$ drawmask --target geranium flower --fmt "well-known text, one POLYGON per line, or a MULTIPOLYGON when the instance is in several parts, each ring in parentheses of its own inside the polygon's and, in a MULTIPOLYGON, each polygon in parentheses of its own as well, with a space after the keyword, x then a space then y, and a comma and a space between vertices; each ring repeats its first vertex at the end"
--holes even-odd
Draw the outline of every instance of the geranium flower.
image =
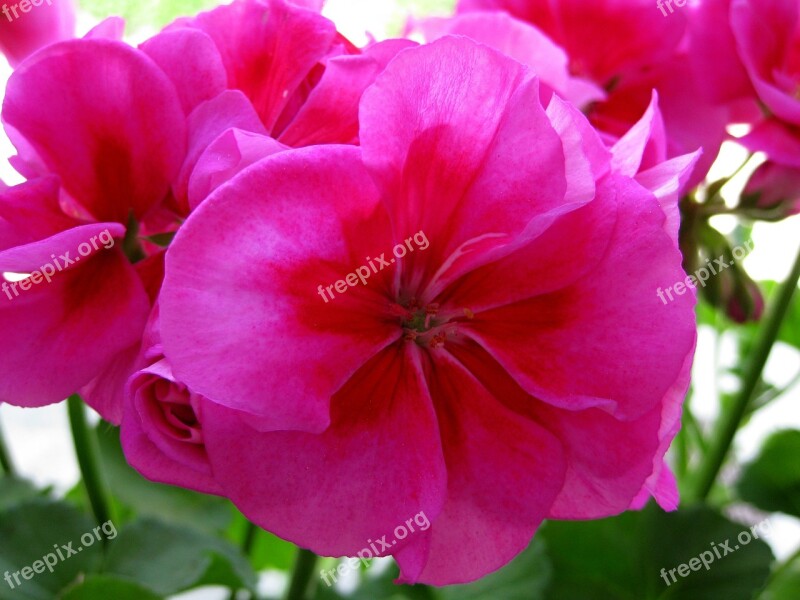
POLYGON ((591 81, 606 92, 606 98, 590 106, 586 113, 595 127, 616 140, 633 126, 647 107, 654 89, 658 90, 661 110, 666 124, 668 156, 672 158, 692 152, 701 147, 704 151, 684 189, 698 185, 705 177, 726 137, 726 127, 742 109, 740 105, 721 102, 708 88, 705 72, 698 72, 689 49, 689 17, 696 18, 688 6, 665 17, 655 8, 653 0, 554 0, 550 2, 535 0, 460 0, 459 11, 469 15, 476 10, 501 10, 537 26, 567 52, 571 74, 591 81))
POLYGON ((6 333, 17 341, 5 347, 0 358, 0 400, 16 405, 39 406, 56 402, 83 388, 85 399, 107 419, 118 423, 121 417, 123 384, 130 374, 125 368, 136 356, 150 306, 161 282, 158 255, 143 261, 136 228, 168 198, 170 185, 177 174, 186 150, 186 121, 174 86, 156 64, 142 53, 118 41, 99 38, 67 41, 48 47, 21 64, 8 81, 2 115, 6 130, 20 154, 12 159, 15 167, 29 179, 57 176, 55 188, 33 185, 19 189, 28 197, 27 206, 15 199, 17 192, 7 197, 2 217, 15 225, 0 234, 3 261, 0 271, 28 274, 70 250, 75 259, 77 246, 106 229, 115 242, 113 249, 93 248, 91 258, 56 273, 51 281, 32 290, 23 298, 0 298, 0 316, 6 333), (36 219, 49 224, 44 229, 36 219))
POLYGON ((362 93, 397 52, 415 43, 405 40, 391 40, 360 50, 338 33, 334 24, 319 14, 318 2, 290 2, 286 0, 237 0, 194 17, 180 19, 140 46, 171 78, 177 89, 189 121, 189 151, 173 188, 179 215, 184 216, 205 197, 189 197, 189 180, 194 176, 207 179, 212 175, 203 172, 210 159, 200 161, 203 155, 215 141, 233 128, 276 139, 283 147, 272 147, 268 153, 286 148, 328 143, 358 143, 358 104, 362 93))
POLYGON ((695 336, 692 293, 663 306, 655 291, 684 279, 681 258, 655 195, 614 168, 609 150, 579 111, 554 95, 546 111, 540 101, 538 80, 526 66, 466 38, 446 38, 399 54, 366 92, 360 105, 362 147, 322 146, 277 153, 255 164, 218 188, 189 218, 167 253, 165 282, 160 300, 163 349, 175 378, 202 398, 198 415, 214 480, 251 520, 278 535, 325 555, 353 555, 423 511, 432 524, 384 547, 400 564, 402 581, 444 584, 471 581, 507 563, 527 545, 543 518, 595 518, 621 512, 651 493, 671 508, 677 497, 662 455, 677 427, 695 336), (326 303, 318 295, 318 285, 340 279, 380 255, 381 261, 367 280, 326 303), (421 231, 431 245, 390 262, 386 253, 421 231))

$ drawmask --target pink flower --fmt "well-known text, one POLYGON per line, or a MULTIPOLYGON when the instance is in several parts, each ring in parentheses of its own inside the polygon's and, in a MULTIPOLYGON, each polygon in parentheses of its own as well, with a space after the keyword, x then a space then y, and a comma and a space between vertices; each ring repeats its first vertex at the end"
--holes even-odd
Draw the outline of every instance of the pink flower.
POLYGON ((405 581, 447 584, 473 580, 507 563, 526 546, 543 518, 585 519, 620 513, 649 493, 673 507, 677 493, 662 458, 677 424, 695 338, 692 294, 663 306, 655 290, 685 279, 680 255, 655 195, 613 167, 611 154, 580 112, 554 95, 545 111, 540 101, 538 80, 526 66, 465 38, 447 38, 399 54, 366 92, 360 104, 362 147, 324 146, 275 153, 218 188, 189 218, 167 253, 165 282, 160 302, 162 346, 175 378, 198 395, 204 443, 216 482, 250 519, 278 535, 326 555, 353 555, 423 510, 433 525, 390 544, 405 581), (335 280, 422 230, 431 245, 374 271, 368 280, 327 303, 318 297, 317 284, 335 280))
POLYGON ((768 0, 756 4, 747 0, 730 0, 730 15, 729 26, 735 39, 739 57, 750 80, 750 85, 764 108, 763 113, 758 116, 751 131, 739 141, 752 151, 766 152, 771 160, 789 169, 800 168, 800 94, 800 60, 797 49, 800 42, 800 10, 796 2, 780 0, 768 0))
POLYGON ((87 39, 57 43, 31 57, 15 71, 8 83, 2 114, 6 130, 20 153, 13 160, 16 169, 34 181, 6 192, 2 218, 14 225, 0 230, 0 272, 33 273, 67 252, 76 260, 80 246, 107 229, 115 244, 112 248, 96 248, 80 262, 64 264, 47 284, 38 285, 20 297, 0 297, 0 323, 15 343, 5 347, 0 358, 0 400, 21 406, 39 406, 59 401, 83 387, 86 400, 106 418, 117 423, 121 417, 123 384, 130 374, 125 367, 136 356, 149 309, 161 281, 158 255, 131 265, 140 258, 136 228, 162 206, 185 155, 186 120, 172 82, 146 55, 114 40, 87 39))
MULTIPOLYGON (((329 143, 358 143, 358 104, 363 91, 396 53, 415 44, 406 40, 391 40, 360 51, 337 32, 333 23, 317 12, 297 4, 315 5, 320 3, 279 0, 235 0, 232 4, 219 7, 190 19, 180 19, 159 34, 142 44, 141 49, 167 73, 176 87, 189 123, 189 150, 173 189, 177 203, 176 212, 184 216, 206 196, 188 191, 192 176, 206 181, 216 175, 205 172, 219 148, 201 160, 214 142, 233 128, 261 136, 269 136, 281 143, 266 149, 269 153, 292 147, 329 143)), ((252 147, 234 151, 240 154, 249 154, 252 147)), ((204 185, 194 190, 208 191, 204 185)), ((242 141, 239 137, 227 143, 242 141)))
POLYGON ((498 11, 478 11, 456 16, 450 19, 434 18, 420 21, 417 25, 429 42, 446 35, 464 35, 480 43, 484 43, 529 66, 535 71, 544 87, 542 91, 542 100, 546 104, 553 90, 563 98, 581 107, 605 98, 605 93, 591 82, 570 75, 568 68, 568 58, 565 52, 536 27, 498 11))
POLYGON ((760 0, 756 3, 750 0, 731 0, 731 25, 742 62, 759 97, 769 110, 781 119, 795 125, 800 125, 800 54, 798 50, 800 42, 800 8, 795 0, 760 0))
POLYGON ((28 11, 22 12, 21 3, 4 4, 0 16, 0 53, 4 54, 11 66, 15 67, 29 55, 49 44, 74 37, 75 17, 73 0, 38 0, 27 4, 28 11))
MULTIPOLYGON (((755 208, 766 213, 772 213, 769 217, 779 219, 796 214, 800 214, 800 168, 768 161, 758 167, 750 178, 743 192, 743 197, 751 198, 755 208)), ((761 218, 768 217, 764 213, 761 218)))
POLYGON ((207 493, 219 493, 219 487, 214 480, 205 450, 203 429, 197 416, 201 398, 175 379, 171 368, 162 351, 158 321, 158 306, 153 311, 144 335, 141 354, 136 361, 138 371, 130 379, 127 386, 121 440, 128 462, 150 479, 181 486, 207 493))
POLYGON ((549 2, 534 0, 461 0, 459 10, 468 14, 475 10, 503 10, 538 27, 567 53, 571 74, 589 80, 606 92, 606 98, 592 105, 586 112, 594 126, 617 139, 631 128, 648 106, 654 88, 659 92, 660 105, 666 125, 667 155, 672 158, 692 152, 702 146, 703 152, 692 176, 686 179, 682 192, 700 183, 718 154, 735 107, 717 102, 713 95, 705 93, 707 76, 694 68, 694 56, 688 51, 687 18, 693 13, 679 9, 665 19, 652 0, 553 0, 549 2))

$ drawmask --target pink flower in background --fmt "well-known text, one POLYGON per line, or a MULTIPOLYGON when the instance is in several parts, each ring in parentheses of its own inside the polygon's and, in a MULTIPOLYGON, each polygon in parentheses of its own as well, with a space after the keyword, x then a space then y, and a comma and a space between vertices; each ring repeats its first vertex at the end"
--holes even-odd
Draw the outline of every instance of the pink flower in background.
POLYGON ((38 3, 27 3, 27 10, 23 11, 20 5, 25 3, 11 2, 3 5, 0 15, 0 51, 14 68, 32 53, 50 44, 74 37, 75 21, 75 12, 73 0, 38 0, 38 3))
POLYGON ((800 168, 792 166, 787 166, 768 161, 758 167, 748 181, 743 193, 744 198, 753 198, 754 206, 765 211, 774 211, 774 217, 779 219, 796 214, 800 214, 800 168))
POLYGON ((174 87, 160 68, 143 54, 118 41, 95 39, 67 41, 48 47, 22 64, 9 79, 3 107, 3 122, 20 155, 12 159, 14 166, 28 178, 57 176, 57 184, 47 188, 33 181, 9 195, 3 217, 13 225, 0 232, 3 263, 0 270, 27 274, 67 251, 75 258, 75 248, 98 232, 108 229, 117 243, 113 249, 96 252, 97 256, 57 273, 49 284, 35 287, 22 298, 0 298, 0 319, 7 335, 17 341, 4 348, 0 356, 0 401, 25 406, 39 406, 57 402, 82 388, 86 401, 113 423, 122 417, 122 390, 129 373, 125 367, 137 354, 150 305, 161 283, 157 255, 132 266, 123 252, 135 253, 137 224, 154 212, 168 198, 170 186, 185 155, 186 120, 174 87), (29 206, 15 199, 24 192, 29 206))
POLYGON ((520 63, 464 38, 449 37, 399 54, 364 95, 360 108, 362 147, 323 146, 278 153, 255 164, 221 186, 187 220, 168 252, 161 301, 161 336, 171 378, 197 393, 204 446, 217 484, 251 520, 282 537, 326 555, 352 555, 422 510, 432 527, 412 534, 387 551, 400 563, 402 581, 447 584, 473 580, 506 564, 527 545, 543 518, 589 519, 619 513, 650 495, 673 509, 678 491, 662 457, 677 429, 695 338, 692 294, 663 306, 654 290, 685 278, 673 230, 662 207, 676 200, 668 191, 692 168, 692 160, 672 164, 671 184, 663 172, 658 196, 633 178, 641 166, 659 168, 657 161, 643 158, 653 128, 645 123, 612 155, 581 113, 555 95, 544 109, 535 73, 520 63), (424 253, 412 253, 328 305, 319 301, 317 283, 338 280, 371 257, 422 230, 431 243, 424 253))
POLYGON ((800 5, 790 0, 766 0, 757 4, 746 0, 730 0, 730 26, 740 57, 763 109, 762 113, 750 132, 738 140, 752 151, 766 152, 771 160, 789 169, 800 168, 800 55, 798 49, 800 42, 800 5))
POLYGON ((605 94, 601 89, 590 82, 570 75, 568 68, 568 55, 536 27, 498 11, 488 12, 469 12, 449 19, 433 18, 420 21, 417 25, 429 42, 446 35, 462 35, 490 46, 531 67, 536 73, 544 87, 542 91, 542 99, 545 104, 549 101, 550 94, 553 90, 563 98, 581 107, 595 101, 605 99, 605 94))
POLYGON ((795 0, 731 0, 731 25, 742 62, 759 97, 769 110, 779 118, 795 125, 800 125, 800 53, 800 7, 795 0))
POLYGON ((337 32, 333 23, 313 10, 299 6, 319 3, 295 3, 284 0, 238 0, 195 17, 180 19, 143 44, 140 48, 167 73, 177 88, 189 125, 189 150, 173 189, 177 204, 175 212, 183 217, 205 198, 206 185, 197 186, 190 195, 190 178, 206 181, 217 176, 213 161, 219 157, 219 139, 235 128, 242 132, 234 139, 228 138, 227 146, 241 158, 231 160, 244 165, 243 155, 253 156, 253 143, 238 149, 231 146, 250 134, 272 137, 281 144, 259 149, 267 154, 287 148, 326 143, 358 143, 358 103, 364 90, 398 51, 416 44, 406 40, 391 40, 359 50, 337 32))
MULTIPOLYGON (((9 341, 0 352, 0 402, 29 407, 42 406, 62 400, 105 371, 118 353, 139 342, 149 309, 149 301, 142 282, 120 248, 125 227, 113 222, 85 222, 66 215, 60 208, 58 181, 54 176, 24 183, 0 193, 0 272, 50 274, 46 279, 32 277, 16 284, 0 276, 3 292, 0 296, 0 327, 9 341), (104 241, 86 255, 78 249, 95 237, 104 241)), ((97 406, 101 413, 114 417, 102 406, 97 406)))
POLYGON ((661 108, 666 125, 666 147, 669 158, 685 155, 701 147, 704 151, 691 177, 686 179, 683 190, 701 183, 717 155, 736 107, 720 103, 703 90, 707 86, 705 74, 695 72, 693 56, 687 52, 687 11, 677 11, 665 19, 652 0, 602 0, 590 2, 583 0, 461 0, 458 11, 469 14, 476 10, 503 10, 538 27, 567 53, 571 75, 589 80, 606 92, 606 97, 588 108, 587 113, 593 125, 611 137, 612 143, 631 128, 648 106, 654 89, 658 90, 661 108))

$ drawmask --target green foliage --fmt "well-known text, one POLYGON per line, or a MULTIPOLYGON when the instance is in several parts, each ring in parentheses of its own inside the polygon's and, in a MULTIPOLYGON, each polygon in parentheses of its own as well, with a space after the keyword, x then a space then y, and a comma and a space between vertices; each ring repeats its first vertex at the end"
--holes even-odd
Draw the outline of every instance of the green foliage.
POLYGON ((129 517, 133 516, 157 518, 172 524, 180 525, 210 533, 218 533, 227 529, 232 521, 234 510, 229 501, 215 496, 211 496, 172 486, 155 483, 147 480, 130 467, 126 461, 119 442, 119 430, 102 422, 97 429, 97 433, 102 466, 121 512, 129 517))
POLYGON ((245 588, 252 589, 255 585, 255 575, 247 562, 238 551, 225 541, 187 528, 170 525, 151 519, 144 519, 125 527, 110 547, 105 566, 105 571, 133 582, 139 582, 155 593, 163 595, 173 594, 203 584, 218 584, 234 589, 245 588))
POLYGON ((38 491, 31 483, 25 480, 14 477, 5 476, 0 478, 0 511, 4 510, 22 502, 41 496, 42 492, 38 491))
POLYGON ((786 430, 774 434, 765 442, 758 457, 744 468, 736 488, 741 498, 766 511, 778 511, 800 518, 800 430, 786 430))
POLYGON ((0 580, 0 600, 51 600, 60 591, 76 581, 82 574, 95 571, 100 567, 102 556, 102 544, 95 539, 93 543, 85 546, 81 543, 81 536, 92 533, 95 524, 87 515, 69 504, 44 498, 36 498, 26 500, 0 511, 0 574, 20 572, 20 585, 15 584, 13 591, 7 582, 0 580), (37 569, 40 573, 26 572, 32 577, 25 581, 22 569, 37 569), (45 560, 46 555, 52 570, 36 563, 45 560))
POLYGON ((579 598, 583 600, 707 600, 711 598, 725 598, 731 600, 749 600, 766 583, 773 557, 770 548, 760 538, 741 546, 737 536, 748 528, 728 520, 710 508, 700 506, 674 513, 665 513, 651 506, 642 512, 630 512, 614 518, 587 522, 549 522, 542 531, 553 567, 552 583, 543 598, 549 600, 579 598), (717 546, 722 555, 727 542, 732 552, 713 561, 707 570, 700 563, 700 569, 695 571, 688 568, 690 561, 717 546), (668 572, 683 564, 687 564, 688 575, 682 578, 676 570, 674 582, 668 572), (663 578, 662 569, 666 572, 667 581, 663 578))
POLYGON ((109 576, 101 575, 92 575, 76 585, 60 596, 60 600, 160 600, 161 597, 153 593, 147 589, 135 583, 109 576))

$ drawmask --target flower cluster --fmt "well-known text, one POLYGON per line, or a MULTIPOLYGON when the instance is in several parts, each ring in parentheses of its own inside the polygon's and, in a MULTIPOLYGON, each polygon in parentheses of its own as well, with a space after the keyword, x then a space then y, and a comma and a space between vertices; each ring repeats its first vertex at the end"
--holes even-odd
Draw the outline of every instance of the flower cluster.
POLYGON ((122 41, 122 21, 109 18, 81 38, 62 41, 64 21, 56 21, 52 42, 20 62, 8 83, 1 119, 18 152, 12 163, 27 182, 0 190, 0 275, 15 282, 64 254, 79 257, 18 297, 0 295, 0 401, 29 408, 51 404, 77 392, 108 421, 121 425, 126 459, 149 479, 229 497, 253 523, 325 556, 352 555, 415 513, 431 520, 386 550, 400 564, 401 581, 445 584, 472 581, 502 566, 526 547, 543 519, 594 519, 643 506, 651 496, 666 510, 678 506, 677 488, 663 457, 678 428, 695 345, 694 292, 662 304, 655 291, 686 279, 679 243, 679 199, 703 181, 732 122, 753 126, 742 143, 771 157, 751 183, 752 201, 760 207, 795 212, 800 150, 796 2, 756 0, 705 0, 665 19, 650 0, 463 0, 455 17, 410 23, 413 39, 391 39, 356 48, 311 0, 235 0, 232 4, 177 21, 135 48, 122 41), (320 302, 318 287, 421 235, 425 251, 402 253, 332 302, 320 302), (765 27, 777 31, 773 45, 761 45, 765 27))

